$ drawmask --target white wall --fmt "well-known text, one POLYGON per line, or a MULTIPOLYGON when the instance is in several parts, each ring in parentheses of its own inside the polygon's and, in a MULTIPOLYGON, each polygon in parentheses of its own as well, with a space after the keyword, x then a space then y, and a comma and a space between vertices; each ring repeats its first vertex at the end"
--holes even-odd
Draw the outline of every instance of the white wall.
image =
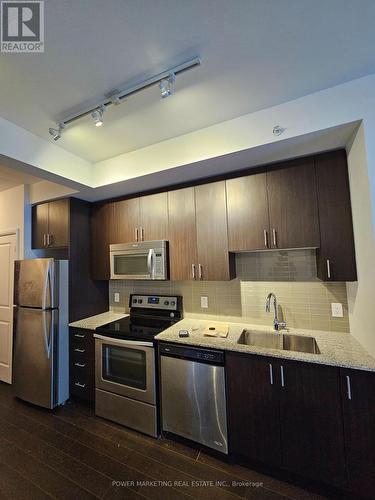
POLYGON ((371 198, 368 171, 368 160, 364 124, 362 124, 353 139, 353 143, 348 148, 348 161, 352 208, 353 212, 353 222, 356 252, 358 282, 352 283, 347 283, 349 318, 351 332, 370 353, 375 357, 375 329, 373 319, 374 315, 375 299, 374 287, 375 283, 375 249, 373 233, 373 223, 371 213, 371 198))
POLYGON ((24 184, 10 189, 0 192, 0 233, 6 231, 18 229, 19 231, 19 257, 23 259, 24 251, 24 214, 25 192, 24 184))
POLYGON ((79 191, 70 188, 59 184, 47 181, 41 181, 30 185, 29 188, 29 203, 33 204, 41 202, 47 200, 55 199, 64 197, 75 196, 73 195, 79 192, 79 191))

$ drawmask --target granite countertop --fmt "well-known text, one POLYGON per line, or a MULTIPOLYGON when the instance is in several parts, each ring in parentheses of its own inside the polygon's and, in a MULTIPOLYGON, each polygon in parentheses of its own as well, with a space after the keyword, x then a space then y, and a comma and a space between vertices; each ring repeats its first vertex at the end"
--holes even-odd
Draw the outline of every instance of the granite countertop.
POLYGON ((188 345, 234 351, 242 353, 262 355, 292 360, 301 361, 362 370, 375 371, 375 359, 349 333, 333 332, 328 332, 313 330, 288 329, 285 333, 305 335, 315 337, 321 354, 312 354, 293 351, 286 351, 238 344, 237 342, 243 330, 246 329, 274 333, 272 328, 258 325, 222 322, 223 325, 229 325, 228 338, 211 337, 203 335, 204 329, 212 323, 220 324, 220 322, 200 319, 186 318, 154 337, 159 341, 172 342, 188 345), (189 330, 190 337, 180 338, 178 334, 181 329, 189 330))
POLYGON ((103 313, 76 321, 69 324, 70 327, 74 327, 79 328, 93 330, 108 323, 121 319, 130 315, 127 314, 117 313, 110 311, 108 311, 103 313))

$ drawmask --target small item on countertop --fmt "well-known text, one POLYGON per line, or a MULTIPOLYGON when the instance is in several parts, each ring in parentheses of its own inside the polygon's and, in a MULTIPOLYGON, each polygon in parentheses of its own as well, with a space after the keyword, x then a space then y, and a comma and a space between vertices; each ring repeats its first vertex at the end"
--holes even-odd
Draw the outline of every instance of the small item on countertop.
POLYGON ((179 333, 179 337, 182 338, 189 337, 189 331, 187 330, 180 330, 179 333))
POLYGON ((206 336, 214 337, 225 338, 228 336, 229 329, 229 325, 225 324, 212 324, 205 328, 203 334, 206 336))

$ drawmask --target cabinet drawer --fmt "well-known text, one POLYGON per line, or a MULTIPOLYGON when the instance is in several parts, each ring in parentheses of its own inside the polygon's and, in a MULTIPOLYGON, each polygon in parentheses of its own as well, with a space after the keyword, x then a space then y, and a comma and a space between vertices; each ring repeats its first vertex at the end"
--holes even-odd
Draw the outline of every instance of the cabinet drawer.
POLYGON ((70 377, 70 391, 72 395, 88 400, 94 400, 95 386, 95 382, 94 371, 87 367, 83 368, 72 366, 70 377))

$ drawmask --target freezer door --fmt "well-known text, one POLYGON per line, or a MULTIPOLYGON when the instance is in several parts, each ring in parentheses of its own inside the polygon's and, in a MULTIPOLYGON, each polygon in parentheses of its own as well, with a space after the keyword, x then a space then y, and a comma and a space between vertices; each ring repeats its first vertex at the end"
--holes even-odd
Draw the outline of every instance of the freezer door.
POLYGON ((58 307, 56 289, 55 284, 57 284, 56 267, 54 259, 33 259, 29 260, 21 260, 15 262, 14 299, 14 304, 21 307, 29 307, 45 309, 58 307))
POLYGON ((47 408, 54 408, 56 399, 56 384, 55 376, 57 355, 56 357, 58 314, 58 310, 42 310, 16 307, 15 312, 15 336, 14 359, 14 381, 15 395, 20 398, 31 403, 47 408))

